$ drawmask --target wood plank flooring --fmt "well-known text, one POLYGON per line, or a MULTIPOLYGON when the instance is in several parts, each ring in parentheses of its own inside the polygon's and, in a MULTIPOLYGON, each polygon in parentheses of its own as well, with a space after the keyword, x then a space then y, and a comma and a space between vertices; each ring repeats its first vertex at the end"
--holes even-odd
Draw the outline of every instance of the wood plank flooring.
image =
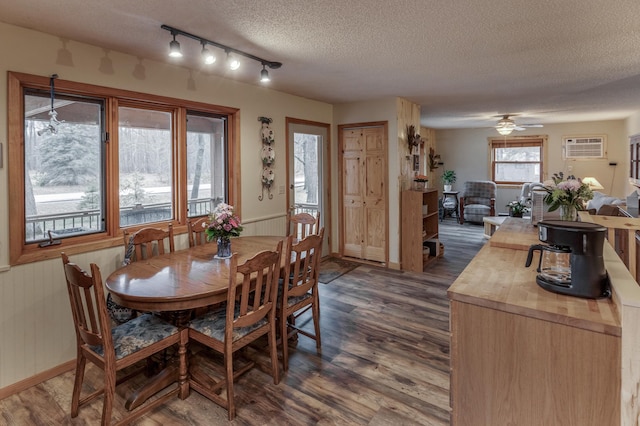
MULTIPOLYGON (((274 385, 269 375, 257 368, 242 376, 236 384, 237 417, 231 424, 246 425, 449 425, 449 336, 447 288, 484 243, 482 226, 468 224, 459 225, 453 220, 447 219, 440 224, 441 238, 445 246, 444 256, 428 266, 424 274, 408 273, 363 265, 327 284, 320 284, 321 307, 322 355, 316 354, 315 343, 301 335, 290 355, 290 368, 278 385, 274 385)), ((74 372, 69 372, 0 401, 0 425, 93 425, 99 423, 102 407, 101 398, 82 408, 77 418, 69 419, 70 397, 73 385, 74 372)), ((193 391, 187 400, 174 400, 137 420, 136 425, 167 425, 172 424, 211 425, 228 423, 226 411, 193 391)), ((91 366, 85 380, 89 387, 100 386, 102 373, 91 366)), ((113 420, 122 416, 122 399, 117 398, 113 420)), ((119 395, 126 394, 130 387, 128 383, 118 388, 119 395)), ((260 362, 268 359, 260 353, 260 362)))

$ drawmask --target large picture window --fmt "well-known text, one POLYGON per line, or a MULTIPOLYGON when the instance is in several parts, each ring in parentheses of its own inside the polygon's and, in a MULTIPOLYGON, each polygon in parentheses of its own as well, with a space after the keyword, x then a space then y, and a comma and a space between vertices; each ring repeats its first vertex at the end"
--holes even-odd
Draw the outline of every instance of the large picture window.
POLYGON ((543 171, 543 138, 519 138, 512 139, 494 139, 490 140, 492 165, 492 180, 498 184, 520 184, 528 182, 541 182, 543 171))
POLYGON ((119 107, 118 112, 119 121, 118 132, 119 171, 119 200, 120 206, 119 223, 121 227, 169 220, 173 219, 173 197, 172 114, 169 112, 127 107, 119 107))
POLYGON ((187 186, 188 216, 193 217, 209 213, 216 205, 225 200, 227 191, 226 166, 227 149, 226 138, 227 130, 225 117, 205 114, 190 111, 187 115, 187 186))
POLYGON ((56 80, 54 109, 60 122, 53 131, 49 128, 51 105, 49 78, 10 72, 8 78, 9 129, 8 152, 9 173, 10 261, 12 265, 57 257, 61 251, 83 252, 122 244, 122 228, 165 227, 170 223, 177 233, 186 231, 186 218, 206 215, 220 202, 232 203, 240 211, 238 180, 233 177, 239 174, 238 156, 240 147, 233 141, 238 109, 60 80, 56 80))
POLYGON ((25 243, 33 243, 71 236, 104 231, 104 153, 102 140, 104 133, 104 100, 69 96, 58 96, 55 106, 57 113, 64 117, 64 121, 54 132, 48 131, 50 105, 49 92, 26 90, 24 96, 24 205, 25 243))

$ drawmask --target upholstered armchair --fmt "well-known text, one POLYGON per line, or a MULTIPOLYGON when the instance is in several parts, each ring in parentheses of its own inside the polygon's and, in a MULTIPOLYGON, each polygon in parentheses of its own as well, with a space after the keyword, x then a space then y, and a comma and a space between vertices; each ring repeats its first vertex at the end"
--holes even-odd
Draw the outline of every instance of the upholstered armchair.
POLYGON ((483 217, 490 216, 495 216, 495 210, 496 184, 492 181, 465 181, 463 192, 459 200, 459 221, 462 225, 465 220, 470 222, 479 223, 483 223, 483 217))

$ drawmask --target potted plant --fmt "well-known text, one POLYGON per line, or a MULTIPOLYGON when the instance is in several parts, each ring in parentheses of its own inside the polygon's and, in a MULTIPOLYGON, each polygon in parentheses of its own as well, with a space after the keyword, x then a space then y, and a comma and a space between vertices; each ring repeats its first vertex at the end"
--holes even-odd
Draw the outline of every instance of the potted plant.
POLYGON ((454 170, 444 170, 441 178, 444 184, 444 191, 451 191, 452 184, 456 182, 456 174, 454 170))
POLYGON ((525 212, 526 214, 529 210, 529 207, 527 206, 523 203, 517 200, 515 200, 506 205, 509 209, 509 216, 512 217, 522 217, 525 212))

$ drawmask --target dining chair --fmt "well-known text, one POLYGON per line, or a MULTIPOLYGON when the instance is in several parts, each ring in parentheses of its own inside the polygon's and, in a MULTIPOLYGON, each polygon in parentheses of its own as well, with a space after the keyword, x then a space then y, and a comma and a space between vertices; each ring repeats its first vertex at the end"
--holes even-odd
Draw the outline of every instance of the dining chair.
POLYGON ((131 233, 125 230, 123 234, 125 249, 125 263, 128 262, 144 260, 160 254, 171 253, 175 251, 173 228, 170 223, 167 230, 163 230, 158 228, 143 228, 135 232, 131 233), (168 239, 169 248, 167 252, 164 239, 168 239))
POLYGON ((292 235, 300 241, 309 235, 317 234, 320 228, 320 212, 317 212, 315 216, 305 212, 294 214, 290 211, 287 216, 287 236, 292 235))
POLYGON ((192 388, 214 402, 227 409, 229 420, 233 420, 236 414, 236 410, 233 383, 239 376, 253 368, 256 362, 250 361, 235 371, 233 365, 235 353, 266 334, 269 348, 272 377, 275 385, 280 382, 277 356, 275 310, 283 244, 280 240, 275 251, 263 251, 238 266, 236 253, 230 260, 229 282, 226 305, 192 320, 189 326, 189 339, 197 342, 223 355, 224 361, 224 377, 217 381, 199 369, 197 363, 193 363, 189 383, 192 388), (226 399, 221 395, 221 391, 226 388, 226 399))
POLYGON ((322 253, 322 242, 325 228, 321 228, 318 235, 310 235, 293 245, 293 236, 289 236, 286 243, 285 258, 291 260, 286 262, 284 278, 279 293, 277 310, 276 314, 282 342, 282 350, 283 370, 288 371, 288 341, 298 333, 315 340, 318 353, 321 349, 321 342, 319 318, 320 314, 318 289, 319 265, 322 253), (314 327, 314 333, 305 330, 296 325, 297 318, 311 308, 314 327))
POLYGON ((193 247, 204 244, 209 242, 206 235, 205 230, 209 223, 210 219, 207 217, 202 217, 197 219, 188 219, 187 221, 188 235, 189 247, 193 247))
MULTIPOLYGON (((185 345, 189 334, 186 329, 181 330, 152 314, 141 315, 122 325, 112 327, 108 317, 102 280, 98 265, 91 263, 91 276, 71 262, 66 254, 61 253, 76 334, 77 350, 75 377, 71 401, 71 418, 77 417, 81 406, 104 394, 101 424, 106 425, 110 424, 115 395, 115 387, 131 377, 131 374, 117 379, 117 372, 182 341, 185 345), (90 361, 104 371, 104 386, 81 399, 86 361, 90 361)), ((179 386, 154 400, 127 414, 119 423, 130 422, 179 393, 179 386)), ((180 370, 186 376, 186 354, 182 353, 179 360, 180 370)))

